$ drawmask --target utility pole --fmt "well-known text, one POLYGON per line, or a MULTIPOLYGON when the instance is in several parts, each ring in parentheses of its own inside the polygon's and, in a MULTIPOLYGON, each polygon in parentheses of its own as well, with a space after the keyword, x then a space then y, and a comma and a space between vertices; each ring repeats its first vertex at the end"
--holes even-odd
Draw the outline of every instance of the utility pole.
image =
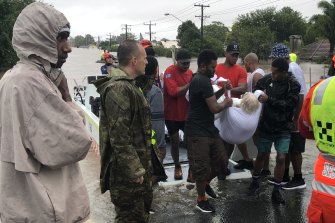
POLYGON ((128 39, 128 31, 132 31, 131 30, 130 26, 132 25, 124 24, 123 26, 125 27, 121 29, 124 30, 125 30, 126 39, 128 39))
POLYGON ((107 34, 108 37, 109 35, 109 46, 111 50, 111 41, 112 43, 111 39, 112 35, 111 33, 107 34))
POLYGON ((208 18, 210 16, 205 16, 203 15, 204 7, 209 7, 209 5, 198 4, 194 4, 194 6, 201 7, 201 16, 194 16, 196 17, 200 17, 201 19, 201 50, 203 47, 203 22, 204 18, 208 18))
POLYGON ((144 23, 144 25, 148 25, 149 27, 149 32, 146 32, 146 34, 149 34, 149 39, 151 42, 152 38, 152 34, 154 34, 156 33, 151 31, 151 26, 155 26, 157 24, 153 24, 152 25, 151 20, 149 24, 144 23))

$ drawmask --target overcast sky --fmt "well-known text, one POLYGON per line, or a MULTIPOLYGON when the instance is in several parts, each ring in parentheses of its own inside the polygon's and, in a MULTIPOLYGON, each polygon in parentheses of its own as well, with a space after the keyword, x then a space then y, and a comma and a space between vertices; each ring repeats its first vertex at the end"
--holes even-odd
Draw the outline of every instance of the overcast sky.
POLYGON ((223 0, 150 0, 84 0, 44 0, 44 2, 53 4, 57 9, 65 14, 71 24, 71 36, 90 34, 97 39, 98 35, 102 40, 106 39, 108 34, 117 35, 124 32, 124 24, 130 25, 130 32, 134 33, 138 38, 141 32, 143 37, 149 39, 147 32, 149 32, 149 26, 143 24, 153 22, 152 32, 155 32, 153 39, 161 40, 161 38, 176 39, 177 29, 182 21, 191 20, 200 28, 200 18, 194 17, 201 14, 201 8, 193 6, 196 4, 202 4, 210 7, 204 8, 204 15, 211 17, 205 19, 204 25, 208 25, 213 21, 219 21, 230 28, 233 23, 239 15, 268 7, 273 6, 278 10, 285 6, 288 6, 301 13, 303 17, 309 19, 312 15, 322 13, 317 7, 318 0, 237 0, 233 1, 223 0), (174 15, 165 16, 165 12, 174 15))

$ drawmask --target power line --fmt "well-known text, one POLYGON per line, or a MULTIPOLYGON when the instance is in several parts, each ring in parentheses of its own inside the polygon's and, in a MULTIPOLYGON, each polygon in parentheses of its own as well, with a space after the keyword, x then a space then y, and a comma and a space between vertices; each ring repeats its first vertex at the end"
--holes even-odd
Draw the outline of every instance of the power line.
POLYGON ((157 24, 153 24, 152 25, 151 20, 149 24, 144 23, 144 25, 148 25, 149 27, 149 32, 146 32, 146 34, 149 34, 149 39, 151 42, 152 38, 152 34, 154 34, 156 33, 151 31, 151 27, 156 25, 157 24))
POLYGON ((197 4, 196 4, 193 6, 200 7, 201 7, 201 16, 197 16, 195 17, 200 17, 201 19, 201 50, 203 47, 203 23, 204 17, 206 17, 207 19, 208 16, 204 16, 203 12, 205 7, 209 7, 209 5, 197 4))
POLYGON ((122 25, 125 27, 121 29, 124 30, 125 30, 126 39, 128 39, 128 31, 131 31, 131 27, 130 29, 131 25, 126 24, 122 25))

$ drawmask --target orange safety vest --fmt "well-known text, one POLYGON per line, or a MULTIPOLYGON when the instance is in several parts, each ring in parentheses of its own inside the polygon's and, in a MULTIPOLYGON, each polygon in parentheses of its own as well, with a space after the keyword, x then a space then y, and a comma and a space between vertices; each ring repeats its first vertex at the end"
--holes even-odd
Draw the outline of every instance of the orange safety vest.
MULTIPOLYGON (((334 187, 335 187, 335 162, 333 162, 324 158, 321 154, 319 155, 314 167, 315 173, 315 180, 320 183, 334 187)), ((331 191, 334 193, 335 196, 335 188, 331 191)))

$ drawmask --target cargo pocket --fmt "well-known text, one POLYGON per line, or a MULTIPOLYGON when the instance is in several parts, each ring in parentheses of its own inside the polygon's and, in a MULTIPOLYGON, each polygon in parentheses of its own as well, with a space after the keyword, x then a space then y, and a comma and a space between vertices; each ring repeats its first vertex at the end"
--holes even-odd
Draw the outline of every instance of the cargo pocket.
POLYGON ((309 221, 307 222, 312 223, 320 223, 324 222, 322 220, 322 211, 316 207, 311 204, 308 206, 307 215, 309 221))

